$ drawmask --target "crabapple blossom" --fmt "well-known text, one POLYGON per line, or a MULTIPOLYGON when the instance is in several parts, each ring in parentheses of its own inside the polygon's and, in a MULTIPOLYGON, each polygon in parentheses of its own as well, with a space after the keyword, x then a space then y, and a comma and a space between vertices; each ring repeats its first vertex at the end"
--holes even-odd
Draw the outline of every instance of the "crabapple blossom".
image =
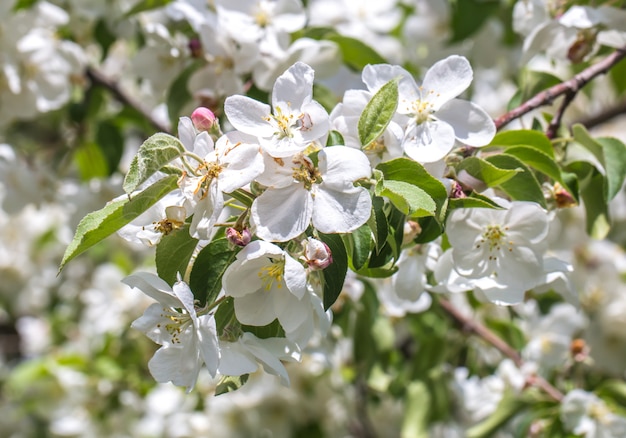
POLYGON ((605 402, 592 393, 579 389, 572 389, 564 398, 560 407, 560 416, 567 430, 588 438, 616 438, 626 436, 626 417, 621 416, 613 413, 605 403, 605 402))
POLYGON ((396 121, 403 127, 404 133, 401 147, 407 155, 418 162, 429 163, 441 160, 451 151, 457 141, 470 146, 479 147, 488 144, 495 135, 495 124, 486 112, 476 104, 456 98, 469 87, 473 77, 473 71, 467 59, 455 54, 435 63, 426 73, 423 81, 419 87, 411 74, 401 67, 385 64, 367 65, 363 71, 363 80, 370 92, 374 93, 390 80, 400 77, 398 86, 399 100, 397 111, 398 117, 396 121))
POLYGON ((270 323, 277 318, 284 330, 288 332, 296 329, 302 322, 310 306, 303 298, 306 293, 306 273, 304 267, 278 246, 264 241, 253 241, 237 254, 237 258, 226 270, 223 276, 222 285, 226 295, 234 297, 234 303, 235 315, 240 322, 248 325, 263 326, 270 323))
POLYGON ((197 314, 192 292, 187 284, 180 279, 171 287, 163 280, 154 274, 138 272, 127 277, 122 281, 129 286, 138 289, 158 301, 147 308, 143 316, 133 322, 132 327, 144 332, 150 339, 162 346, 154 355, 149 364, 149 370, 158 382, 172 381, 175 385, 187 387, 188 392, 194 388, 201 366, 205 364, 211 375, 216 376, 219 359, 219 353, 215 319, 212 314, 197 314))
POLYGON ((328 133, 329 125, 328 114, 320 104, 312 99, 312 91, 314 72, 311 67, 301 62, 297 62, 278 78, 274 85, 272 95, 272 107, 248 97, 238 95, 228 97, 225 102, 224 109, 230 123, 238 130, 244 133, 258 137, 263 150, 272 156, 279 158, 288 157, 304 150, 312 143, 322 140, 328 133))
POLYGON ((371 174, 370 164, 365 155, 359 150, 343 146, 326 147, 319 151, 317 167, 308 156, 300 154, 284 159, 266 159, 266 171, 257 180, 268 187, 252 204, 251 215, 258 236, 265 240, 276 241, 287 241, 303 233, 312 221, 314 227, 323 233, 344 233, 352 231, 365 223, 370 216, 371 198, 367 188, 354 186, 354 182, 362 178, 368 178, 371 174), (279 214, 282 210, 290 214, 279 214))
POLYGON ((263 160, 259 147, 254 138, 240 132, 231 132, 220 137, 215 145, 208 132, 204 131, 196 135, 192 122, 189 118, 181 118, 179 125, 179 135, 184 145, 193 144, 193 153, 196 160, 201 159, 192 173, 185 173, 179 182, 182 192, 192 205, 194 213, 190 228, 191 236, 207 240, 214 226, 224 207, 224 193, 229 193, 238 189, 249 183, 263 171, 263 160))
POLYGON ((547 247, 548 215, 539 205, 529 202, 512 202, 507 209, 458 209, 453 211, 448 218, 447 229, 448 238, 452 248, 451 256, 456 270, 461 276, 468 278, 475 287, 483 291, 489 299, 502 303, 514 304, 521 301, 525 291, 545 282, 544 258, 547 247))

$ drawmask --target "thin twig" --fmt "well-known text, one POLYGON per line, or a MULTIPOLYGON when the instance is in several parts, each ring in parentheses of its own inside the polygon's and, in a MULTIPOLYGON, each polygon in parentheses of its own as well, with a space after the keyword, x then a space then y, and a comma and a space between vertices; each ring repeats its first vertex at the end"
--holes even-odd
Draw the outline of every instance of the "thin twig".
POLYGON ((584 118, 580 119, 571 124, 581 124, 588 129, 592 128, 609 121, 616 117, 626 114, 626 101, 624 101, 619 103, 612 107, 608 108, 597 114, 584 118))
POLYGON ((560 107, 552 119, 546 130, 546 136, 550 139, 554 139, 556 136, 561 124, 564 113, 567 108, 573 100, 576 94, 575 92, 566 92, 560 107))
MULTIPOLYGON (((449 315, 461 326, 462 330, 473 333, 481 338, 493 346, 505 356, 511 359, 518 368, 522 367, 524 363, 519 353, 504 341, 479 322, 468 318, 464 315, 451 303, 447 299, 440 298, 439 303, 444 311, 449 315)), ((553 399, 560 402, 564 396, 560 391, 540 376, 534 375, 527 378, 527 384, 541 389, 553 399)))
POLYGON ((167 133, 171 133, 171 129, 168 124, 164 124, 153 116, 140 102, 120 88, 117 82, 107 77, 102 72, 91 66, 86 69, 86 75, 93 84, 97 84, 102 86, 111 92, 112 95, 121 103, 131 107, 143 115, 150 124, 158 131, 167 133))
MULTIPOLYGON (((592 65, 570 79, 547 89, 537 94, 519 106, 499 117, 494 121, 498 130, 510 122, 524 115, 533 110, 551 103, 559 96, 569 93, 576 94, 580 89, 597 76, 604 74, 625 57, 626 57, 626 45, 616 50, 612 53, 602 60, 592 65)), ((568 103, 573 99, 573 95, 568 103)))

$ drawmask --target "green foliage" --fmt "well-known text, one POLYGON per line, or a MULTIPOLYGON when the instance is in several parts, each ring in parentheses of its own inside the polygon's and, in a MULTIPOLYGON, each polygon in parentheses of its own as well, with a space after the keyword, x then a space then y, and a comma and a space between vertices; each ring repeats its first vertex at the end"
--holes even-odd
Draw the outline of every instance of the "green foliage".
POLYGON ((163 236, 156 248, 155 259, 158 276, 167 282, 171 287, 177 280, 177 275, 180 274, 184 279, 188 266, 189 262, 198 243, 198 239, 192 238, 189 233, 189 226, 187 223, 185 226, 173 231, 167 235, 163 236))
POLYGON ((80 222, 71 243, 67 247, 60 266, 59 271, 73 258, 118 230, 139 216, 164 196, 177 188, 177 176, 169 176, 160 180, 132 198, 126 196, 112 201, 100 210, 91 213, 84 217, 80 222))
POLYGON ((486 20, 498 10, 501 3, 497 0, 455 0, 452 4, 452 14, 451 21, 452 35, 450 43, 460 42, 471 36, 478 31, 482 27, 486 20))
POLYGON ((247 381, 249 376, 248 374, 245 374, 241 376, 222 376, 219 381, 216 388, 215 392, 215 396, 235 391, 242 387, 247 381))
POLYGON ((124 180, 123 187, 125 192, 130 194, 161 168, 182 155, 186 150, 178 138, 172 136, 164 133, 157 133, 148 138, 140 147, 132 161, 128 172, 124 180))
POLYGON ((535 176, 525 164, 514 156, 505 154, 489 156, 486 160, 501 169, 523 170, 506 181, 499 184, 499 187, 514 200, 532 201, 537 203, 546 208, 546 204, 543 192, 540 184, 535 176))
POLYGON ((358 130, 359 136, 362 146, 367 146, 378 138, 383 134, 389 123, 395 114, 398 103, 398 85, 399 79, 392 79, 380 88, 368 103, 364 109, 358 121, 358 130))
POLYGON ((498 429, 508 422, 512 417, 520 413, 523 409, 527 407, 527 402, 512 392, 512 390, 508 390, 504 392, 503 396, 494 413, 493 413, 486 419, 471 428, 467 431, 467 438, 479 438, 488 437, 495 433, 498 429))
POLYGON ((189 282, 190 287, 194 294, 194 298, 201 303, 212 303, 217 297, 222 287, 222 277, 227 267, 235 260, 238 250, 233 248, 229 241, 224 237, 220 237, 213 240, 199 252, 194 262, 191 272, 189 282))
POLYGON ((340 235, 334 234, 324 234, 320 233, 319 238, 329 247, 334 262, 322 271, 323 277, 323 301, 324 309, 327 310, 336 300, 342 290, 348 266, 348 258, 346 250, 340 235))
POLYGON ((377 64, 384 63, 387 61, 368 45, 357 39, 334 33, 325 37, 325 39, 335 42, 338 46, 341 52, 344 64, 356 71, 359 72, 368 64, 377 64))
POLYGON ((459 164, 456 169, 457 175, 461 176, 462 172, 466 172, 473 177, 485 183, 486 187, 497 187, 514 177, 514 176, 522 170, 515 168, 512 169, 500 168, 488 161, 477 157, 468 157, 459 164))
POLYGON ((126 14, 127 18, 128 17, 135 15, 141 12, 149 11, 155 9, 161 8, 169 4, 173 0, 141 0, 134 5, 126 14))

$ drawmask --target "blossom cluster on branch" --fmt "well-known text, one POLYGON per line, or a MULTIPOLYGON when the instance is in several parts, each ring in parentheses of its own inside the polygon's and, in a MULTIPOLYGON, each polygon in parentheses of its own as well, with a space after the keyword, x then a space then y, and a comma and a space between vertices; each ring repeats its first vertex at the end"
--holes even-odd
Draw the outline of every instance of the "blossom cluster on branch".
MULTIPOLYGON (((60 436, 113 433, 117 421, 94 420, 71 386, 106 395, 100 419, 154 396, 153 407, 177 393, 178 407, 147 408, 133 430, 147 436, 231 436, 225 418, 241 415, 230 403, 271 385, 270 395, 297 420, 274 433, 340 436, 492 436, 623 436, 626 432, 626 336, 626 299, 623 225, 626 136, 619 129, 598 135, 578 122, 615 104, 626 90, 622 62, 626 54, 626 12, 612 1, 590 5, 548 0, 501 2, 414 0, 357 1, 297 0, 120 0, 108 2, 14 0, 0 6, 7 18, 0 27, 0 155, 1 234, 0 271, 8 280, 0 289, 1 323, 14 324, 22 342, 17 366, 7 361, 8 407, 20 413, 7 432, 32 415, 60 436), (296 397, 299 389, 322 401, 307 417, 280 394, 296 397), (42 394, 63 393, 67 400, 53 409, 23 391, 31 380, 42 394), (101 380, 79 378, 93 368, 101 380), (186 388, 185 396, 172 391, 171 383, 186 388), (165 425, 178 414, 180 429, 165 425), (142 331, 152 344, 132 336, 142 331), (22 225, 23 239, 10 233, 22 225)), ((231 426, 254 432, 266 420, 231 426)))

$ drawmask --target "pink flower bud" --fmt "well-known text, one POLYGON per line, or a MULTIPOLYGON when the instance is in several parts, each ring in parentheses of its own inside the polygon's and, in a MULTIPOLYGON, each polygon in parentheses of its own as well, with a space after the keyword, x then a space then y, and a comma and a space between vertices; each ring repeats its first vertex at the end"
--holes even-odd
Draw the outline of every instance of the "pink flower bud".
POLYGON ((241 232, 232 227, 228 227, 226 231, 226 236, 229 241, 235 245, 239 246, 244 247, 251 241, 251 234, 248 228, 244 228, 241 232))
POLYGON ((323 242, 313 238, 309 238, 303 242, 304 250, 303 258, 311 269, 318 270, 324 269, 330 265, 333 261, 330 248, 323 242))
POLYGON ((216 118, 214 114, 210 109, 203 107, 197 107, 193 112, 191 116, 192 121, 197 131, 201 132, 206 131, 210 132, 216 122, 216 118))

